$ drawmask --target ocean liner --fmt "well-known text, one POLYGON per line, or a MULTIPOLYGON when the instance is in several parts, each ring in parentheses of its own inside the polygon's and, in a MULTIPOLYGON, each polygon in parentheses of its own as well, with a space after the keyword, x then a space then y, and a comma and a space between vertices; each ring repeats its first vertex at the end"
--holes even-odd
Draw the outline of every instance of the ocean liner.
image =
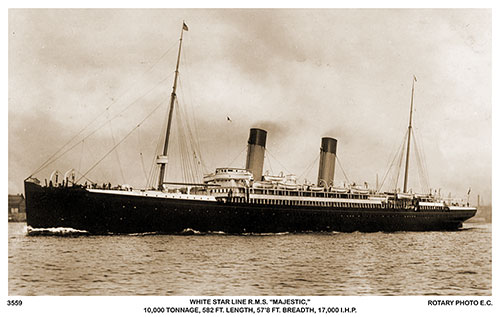
POLYGON ((190 183, 174 183, 165 181, 167 159, 173 110, 176 104, 176 91, 181 53, 183 33, 188 30, 187 25, 182 23, 173 88, 171 94, 163 149, 156 159, 159 175, 156 185, 146 189, 136 189, 122 185, 80 183, 72 173, 66 173, 61 181, 54 173, 44 184, 32 175, 24 181, 25 190, 27 223, 30 230, 53 228, 67 228, 92 234, 160 233, 170 234, 181 233, 187 230, 202 232, 223 232, 233 234, 252 233, 301 232, 349 232, 455 230, 461 227, 463 222, 475 215, 476 209, 465 203, 457 203, 445 200, 433 194, 413 194, 407 188, 415 77, 413 82, 405 160, 404 187, 402 191, 382 192, 364 187, 354 186, 334 187, 334 178, 337 147, 337 139, 324 136, 321 141, 317 184, 300 184, 294 175, 270 175, 263 172, 267 132, 259 128, 250 129, 245 168, 223 167, 204 177, 202 181, 190 183))

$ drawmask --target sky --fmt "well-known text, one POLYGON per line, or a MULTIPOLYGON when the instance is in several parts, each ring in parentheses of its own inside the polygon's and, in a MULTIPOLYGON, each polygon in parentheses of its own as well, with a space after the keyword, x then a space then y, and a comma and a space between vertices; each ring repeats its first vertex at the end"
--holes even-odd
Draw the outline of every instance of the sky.
MULTIPOLYGON (((71 168, 86 172, 105 154, 110 154, 86 176, 97 182, 127 183, 139 187, 145 185, 160 135, 163 131, 173 79, 179 37, 183 19, 190 28, 184 34, 179 75, 178 109, 192 125, 194 143, 199 145, 205 173, 224 166, 244 167, 249 128, 256 127, 268 130, 265 170, 295 174, 302 180, 316 181, 321 137, 328 136, 338 139, 337 153, 341 166, 337 165, 335 183, 341 187, 345 182, 368 183, 374 188, 377 179, 382 180, 407 130, 413 75, 416 79, 414 101, 414 130, 430 188, 442 190, 442 195, 466 196, 469 187, 473 203, 480 194, 484 203, 491 203, 492 160, 491 10, 485 9, 108 9, 10 9, 8 44, 8 190, 11 194, 23 192, 22 182, 48 158, 76 135, 85 136, 102 126, 82 142, 80 136, 73 140, 74 148, 56 162, 32 176, 44 180, 55 168, 63 173, 71 168)), ((168 174, 175 179, 186 157, 175 160, 174 152, 182 147, 174 127, 168 174)), ((424 191, 415 160, 410 160, 410 189, 424 191)), ((388 175, 385 186, 392 186, 388 175)))

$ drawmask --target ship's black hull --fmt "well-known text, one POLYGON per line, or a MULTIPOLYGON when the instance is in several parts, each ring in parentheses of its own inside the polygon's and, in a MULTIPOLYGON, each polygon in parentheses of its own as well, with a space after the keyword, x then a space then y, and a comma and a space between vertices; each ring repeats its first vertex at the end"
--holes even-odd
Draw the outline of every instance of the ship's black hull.
POLYGON ((25 184, 27 224, 33 228, 47 228, 62 227, 88 231, 92 234, 105 234, 114 233, 118 234, 154 232, 161 233, 179 233, 189 228, 201 232, 249 233, 328 231, 350 232, 403 231, 455 230, 462 226, 463 221, 474 216, 475 209, 455 211, 416 211, 389 209, 336 208, 307 206, 286 206, 246 204, 227 204, 220 202, 148 197, 108 193, 100 193, 92 192, 80 187, 44 187, 28 181, 25 184))

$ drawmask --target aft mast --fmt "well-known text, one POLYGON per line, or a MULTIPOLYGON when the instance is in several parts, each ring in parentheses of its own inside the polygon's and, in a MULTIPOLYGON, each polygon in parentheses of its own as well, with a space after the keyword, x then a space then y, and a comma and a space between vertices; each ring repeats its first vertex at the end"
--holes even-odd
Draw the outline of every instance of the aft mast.
POLYGON ((158 182, 158 189, 162 191, 164 179, 166 171, 166 165, 168 161, 167 157, 170 133, 174 106, 176 97, 176 91, 179 65, 180 61, 183 33, 184 31, 188 31, 188 27, 183 20, 183 25, 181 31, 177 60, 174 79, 173 87, 170 99, 170 105, 166 132, 165 141, 163 149, 163 154, 157 157, 157 162, 160 166, 160 170, 158 182))
POLYGON ((414 89, 415 83, 417 80, 415 76, 413 76, 412 90, 411 101, 410 111, 409 122, 408 130, 407 149, 406 153, 405 170, 404 183, 403 192, 405 193, 407 192, 408 172, 409 166, 410 148, 410 144, 412 129, 412 115, 413 109, 414 89))

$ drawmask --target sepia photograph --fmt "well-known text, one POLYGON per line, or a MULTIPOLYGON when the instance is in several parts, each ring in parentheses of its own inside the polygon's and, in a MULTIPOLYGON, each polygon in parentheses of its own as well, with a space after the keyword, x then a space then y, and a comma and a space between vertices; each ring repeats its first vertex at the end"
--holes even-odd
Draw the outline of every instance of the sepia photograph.
POLYGON ((420 297, 421 309, 443 316, 445 308, 478 313, 492 310, 492 9, 415 9, 279 8, 103 9, 9 8, 8 13, 8 307, 42 296, 57 297, 157 296, 187 298, 179 304, 147 306, 133 314, 283 315, 288 314, 368 314, 367 309, 350 305, 352 297, 420 297), (323 305, 334 297, 339 304, 323 305))

